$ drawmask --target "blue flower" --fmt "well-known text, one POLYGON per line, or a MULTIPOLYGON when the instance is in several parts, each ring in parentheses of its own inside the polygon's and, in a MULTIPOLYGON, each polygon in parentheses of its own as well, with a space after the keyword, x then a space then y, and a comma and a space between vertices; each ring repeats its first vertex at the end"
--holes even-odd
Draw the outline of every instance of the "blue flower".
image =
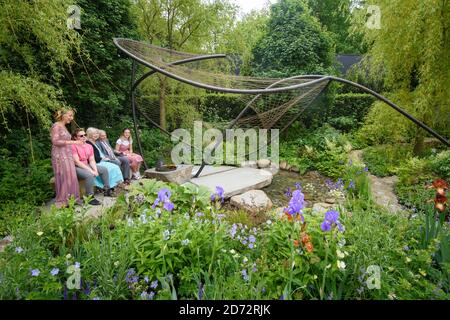
POLYGON ((39 269, 32 269, 31 272, 31 276, 35 277, 39 276, 40 272, 39 269))
POLYGON ((248 239, 249 241, 249 242, 253 243, 256 242, 256 238, 252 235, 250 235, 248 239))
POLYGON ((254 244, 252 243, 251 243, 247 246, 251 249, 255 248, 254 247, 254 244))
POLYGON ((148 299, 152 300, 154 297, 155 293, 153 291, 149 293, 148 298, 148 299))
POLYGON ((74 264, 75 268, 79 269, 80 267, 80 263, 79 262, 75 262, 75 266, 74 264))
POLYGON ((163 188, 158 191, 157 197, 154 202, 152 206, 152 208, 156 208, 156 206, 160 203, 162 203, 164 209, 170 212, 174 209, 174 205, 170 200, 171 193, 169 189, 165 188, 163 188))
POLYGON ((215 187, 215 191, 211 196, 211 201, 215 201, 219 199, 221 199, 221 203, 222 202, 224 201, 224 189, 222 187, 218 186, 215 187))
POLYGON ((52 276, 54 276, 58 274, 59 273, 59 269, 57 268, 53 268, 50 272, 52 276))
POLYGON ((24 251, 23 248, 19 247, 16 247, 15 250, 16 253, 22 253, 24 251))
POLYGON ((350 180, 348 187, 350 189, 354 189, 355 188, 355 184, 353 180, 350 180))
POLYGON ((292 193, 292 197, 290 201, 286 210, 287 213, 292 216, 299 215, 301 216, 302 220, 303 221, 304 221, 302 209, 304 208, 305 203, 304 199, 304 195, 300 190, 296 190, 292 193))
POLYGON ((368 172, 368 170, 369 170, 367 166, 365 166, 363 170, 365 171, 363 172, 368 172))
POLYGON ((144 280, 147 284, 149 281, 149 280, 148 276, 146 276, 145 275, 144 280))
POLYGON ((248 276, 246 268, 245 270, 244 268, 241 272, 242 275, 244 280, 247 281, 249 280, 249 276, 248 276))
POLYGON ((235 224, 233 224, 230 230, 230 234, 231 238, 234 238, 237 231, 237 225, 235 224))
POLYGON ((197 212, 196 215, 197 217, 201 217, 204 216, 204 213, 200 212, 197 212))
POLYGON ((333 226, 337 226, 337 227, 340 232, 344 232, 345 230, 344 226, 340 223, 339 218, 339 212, 338 212, 334 210, 330 210, 325 213, 325 218, 321 225, 321 229, 323 232, 327 232, 331 230, 333 226))
POLYGON ((291 197, 292 194, 291 189, 292 188, 288 187, 285 192, 285 194, 287 197, 291 197))
POLYGON ((158 280, 156 280, 152 282, 150 286, 151 288, 156 289, 158 285, 158 280))

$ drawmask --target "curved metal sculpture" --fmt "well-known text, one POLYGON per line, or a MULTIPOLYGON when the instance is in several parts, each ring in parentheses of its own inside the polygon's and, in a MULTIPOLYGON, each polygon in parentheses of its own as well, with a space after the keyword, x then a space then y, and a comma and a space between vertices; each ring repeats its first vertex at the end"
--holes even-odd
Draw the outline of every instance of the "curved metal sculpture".
MULTIPOLYGON (((408 113, 391 101, 378 93, 366 87, 354 82, 339 77, 324 75, 303 75, 280 79, 263 88, 253 89, 246 89, 230 88, 222 86, 217 86, 192 80, 166 69, 170 67, 205 60, 212 59, 227 58, 225 54, 201 55, 183 54, 189 57, 167 63, 165 65, 157 65, 151 61, 147 60, 137 52, 127 47, 127 44, 140 45, 147 47, 151 45, 133 40, 120 38, 114 38, 113 40, 118 49, 132 59, 132 67, 131 88, 130 93, 133 116, 134 127, 140 152, 143 153, 137 125, 135 92, 137 88, 145 79, 154 74, 159 73, 173 79, 195 87, 222 93, 228 93, 256 95, 243 109, 235 119, 229 124, 228 129, 234 127, 243 116, 252 106, 262 94, 268 94, 284 92, 314 86, 321 84, 322 90, 326 88, 331 81, 334 81, 353 86, 373 96, 386 104, 429 133, 447 146, 450 146, 450 142, 431 128, 408 113), (151 70, 135 81, 137 63, 139 63, 151 69, 151 70), (275 86, 291 81, 289 80, 301 80, 305 82, 276 87, 275 86)), ((171 134, 147 116, 146 119, 163 132, 171 136, 171 134)), ((297 120, 301 113, 294 117, 283 127, 281 131, 285 130, 297 120)), ((205 165, 203 161, 201 168, 197 172, 196 177, 200 174, 205 165)), ((166 49, 159 48, 168 52, 177 52, 166 49)), ((310 101, 303 109, 309 105, 314 101, 310 101)), ((144 167, 148 168, 144 158, 144 167)), ((220 143, 222 141, 217 141, 216 148, 220 143)))

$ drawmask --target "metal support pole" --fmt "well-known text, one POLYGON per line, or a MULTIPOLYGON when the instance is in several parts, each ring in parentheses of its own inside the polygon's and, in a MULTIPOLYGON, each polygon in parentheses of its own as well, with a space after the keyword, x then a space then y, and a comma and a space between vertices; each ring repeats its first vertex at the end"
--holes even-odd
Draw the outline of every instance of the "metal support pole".
POLYGON ((147 171, 148 167, 148 166, 143 155, 143 150, 141 145, 139 129, 138 129, 136 113, 136 105, 135 96, 134 83, 136 72, 137 64, 136 66, 136 61, 133 60, 132 66, 131 83, 131 87, 130 91, 132 108, 133 119, 134 127, 136 138, 140 153, 142 155, 143 161, 144 166, 147 171))

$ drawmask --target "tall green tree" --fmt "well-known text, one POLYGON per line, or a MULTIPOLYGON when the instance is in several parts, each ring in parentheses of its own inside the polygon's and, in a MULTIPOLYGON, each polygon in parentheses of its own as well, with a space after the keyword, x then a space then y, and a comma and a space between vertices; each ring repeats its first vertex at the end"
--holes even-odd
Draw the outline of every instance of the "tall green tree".
POLYGON ((270 7, 270 17, 267 24, 266 32, 256 44, 253 50, 253 54, 254 58, 252 64, 254 74, 266 76, 289 76, 301 74, 328 73, 331 71, 334 60, 334 51, 331 37, 328 32, 323 30, 318 20, 312 16, 310 11, 305 1, 301 0, 281 0, 270 7))
POLYGON ((362 32, 360 33, 350 32, 353 20, 351 8, 354 4, 354 0, 308 0, 307 2, 314 16, 317 17, 326 30, 330 32, 335 43, 337 53, 348 54, 353 54, 364 53, 365 48, 362 45, 362 32))
POLYGON ((12 129, 27 123, 27 119, 33 123, 35 122, 46 127, 50 127, 52 111, 64 104, 59 86, 66 70, 71 70, 74 54, 80 47, 81 42, 77 32, 66 27, 67 11, 70 1, 46 1, 0 0, 0 104, 1 130, 12 129))
MULTIPOLYGON (((381 14, 380 29, 365 28, 365 40, 371 46, 369 51, 372 73, 384 74, 384 80, 393 99, 422 121, 448 135, 449 135, 450 91, 450 0, 376 0, 371 3, 379 6, 381 14)), ((377 104, 369 117, 369 127, 381 123, 385 126, 391 125, 397 132, 402 126, 415 140, 415 152, 420 153, 423 146, 424 131, 388 109, 385 105, 377 104)))
POLYGON ((66 77, 63 87, 66 98, 77 110, 77 118, 80 125, 85 126, 94 126, 107 129, 114 125, 119 124, 123 116, 132 114, 128 108, 131 68, 131 63, 130 59, 120 56, 118 51, 113 42, 113 37, 137 38, 137 28, 131 14, 131 0, 77 0, 77 4, 81 10, 80 20, 82 28, 77 31, 82 39, 80 51, 75 60, 76 64, 72 68, 72 72, 66 77))
MULTIPOLYGON (((137 0, 133 8, 138 24, 139 33, 142 39, 150 43, 170 49, 193 52, 202 52, 215 46, 214 41, 218 36, 220 23, 233 13, 233 7, 225 0, 204 1, 200 0, 137 0)), ((162 128, 167 128, 167 119, 166 92, 168 89, 168 82, 166 77, 158 74, 159 84, 159 96, 160 124, 162 128)))

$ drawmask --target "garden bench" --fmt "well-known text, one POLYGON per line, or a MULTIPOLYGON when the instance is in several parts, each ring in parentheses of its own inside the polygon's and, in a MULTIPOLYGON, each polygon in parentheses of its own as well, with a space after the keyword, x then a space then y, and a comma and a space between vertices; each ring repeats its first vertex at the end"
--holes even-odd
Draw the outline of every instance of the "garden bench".
MULTIPOLYGON (((85 194, 85 180, 78 180, 79 184, 79 191, 80 197, 83 197, 85 194)), ((49 182, 52 186, 53 190, 56 191, 55 188, 55 177, 52 177, 49 182)))

